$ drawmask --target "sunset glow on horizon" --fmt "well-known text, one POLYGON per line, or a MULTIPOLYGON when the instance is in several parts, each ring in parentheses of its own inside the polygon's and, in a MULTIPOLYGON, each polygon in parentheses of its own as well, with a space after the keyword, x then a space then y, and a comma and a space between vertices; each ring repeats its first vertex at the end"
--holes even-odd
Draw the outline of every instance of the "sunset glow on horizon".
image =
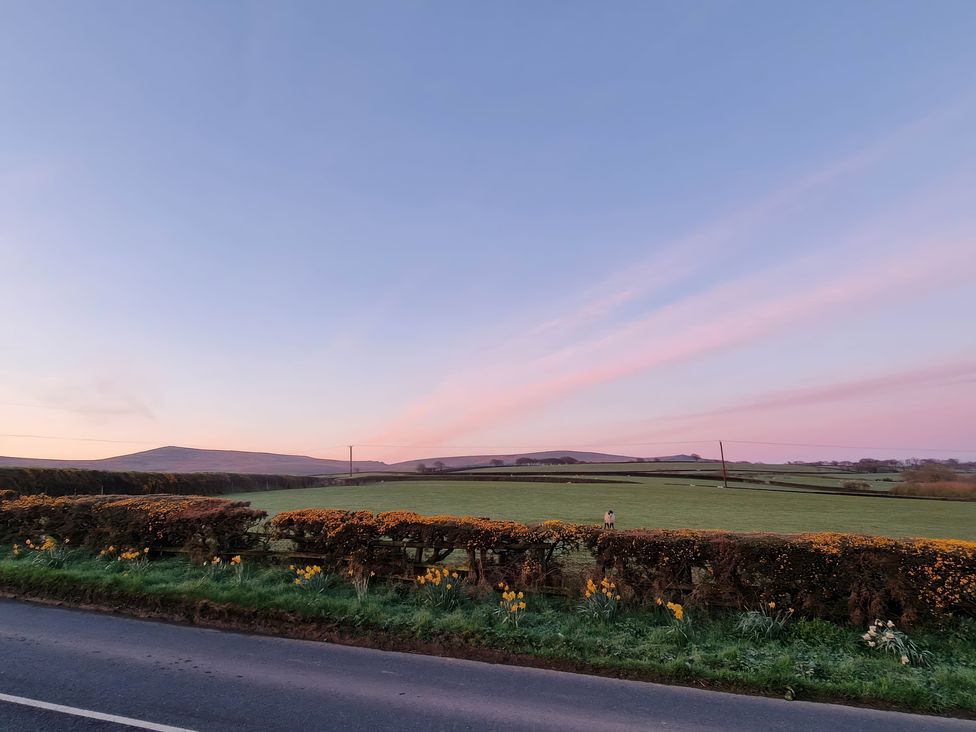
POLYGON ((716 458, 721 439, 732 461, 934 457, 976 461, 976 81, 958 70, 976 68, 976 5, 950 2, 936 6, 793 7, 788 14, 731 6, 619 6, 605 13, 587 5, 383 6, 304 5, 300 14, 270 5, 60 5, 56 16, 9 5, 0 32, 0 84, 10 113, 0 120, 0 313, 0 455, 87 460, 171 445, 298 454, 340 459, 396 461, 437 456, 579 449, 645 457, 692 452, 716 458))

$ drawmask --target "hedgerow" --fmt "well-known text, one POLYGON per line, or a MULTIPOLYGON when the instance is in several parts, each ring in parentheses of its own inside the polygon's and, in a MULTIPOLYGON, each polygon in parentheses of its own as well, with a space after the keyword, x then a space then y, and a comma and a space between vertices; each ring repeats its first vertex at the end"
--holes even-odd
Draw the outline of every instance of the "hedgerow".
POLYGON ((44 494, 51 496, 74 495, 148 495, 152 494, 204 496, 278 489, 304 488, 324 484, 324 479, 310 476, 216 473, 119 472, 64 468, 0 467, 0 487, 13 490, 22 495, 44 494))
POLYGON ((695 607, 754 608, 771 602, 810 617, 847 620, 859 624, 876 617, 896 618, 905 626, 960 615, 976 615, 976 542, 875 537, 846 534, 742 534, 720 531, 666 530, 603 531, 596 527, 553 521, 535 525, 473 517, 423 516, 408 512, 375 513, 329 509, 310 509, 277 514, 263 538, 249 531, 266 515, 247 505, 214 498, 174 496, 0 497, 0 542, 47 536, 96 549, 111 545, 185 549, 198 558, 250 548, 264 539, 290 543, 295 552, 309 555, 330 572, 346 566, 388 578, 412 580, 427 567, 462 561, 455 553, 465 556, 463 571, 470 582, 488 587, 507 582, 523 587, 571 587, 580 577, 565 577, 564 558, 590 556, 593 564, 579 568, 581 577, 612 577, 625 604, 642 605, 662 599, 695 607))
POLYGON ((307 509, 276 514, 270 522, 271 541, 290 540, 299 552, 313 554, 321 558, 324 565, 333 570, 346 561, 353 560, 363 563, 372 559, 372 544, 379 536, 377 523, 373 514, 365 511, 348 511, 333 509, 307 509))
POLYGON ((271 540, 290 539, 298 551, 320 554, 329 566, 335 567, 348 559, 360 564, 368 563, 383 574, 411 577, 417 564, 437 564, 456 551, 466 553, 469 573, 475 581, 490 584, 509 579, 535 585, 556 583, 560 575, 558 555, 579 548, 593 528, 556 521, 531 526, 511 521, 496 521, 484 518, 443 516, 425 516, 403 511, 374 514, 363 511, 350 512, 330 509, 307 509, 278 514, 271 521, 271 540))
POLYGON ((97 549, 112 545, 147 547, 155 551, 166 548, 179 548, 197 557, 250 548, 260 540, 249 532, 267 513, 250 508, 248 503, 208 497, 163 495, 143 496, 85 496, 55 497, 32 495, 3 501, 0 511, 0 540, 13 541, 48 536, 75 546, 97 549))
POLYGON ((857 624, 877 616, 900 617, 904 624, 956 614, 976 615, 976 542, 923 539, 900 539, 829 533, 782 536, 767 534, 737 534, 730 532, 641 530, 596 533, 588 544, 601 571, 614 573, 640 602, 663 596, 677 596, 692 604, 746 607, 770 600, 796 609, 811 617, 846 618, 857 624))
POLYGON ((408 512, 371 513, 363 511, 303 510, 280 514, 272 520, 273 539, 291 539, 300 551, 319 553, 335 566, 350 558, 369 565, 382 576, 412 577, 415 569, 445 561, 454 551, 466 554, 469 577, 480 583, 517 582, 524 586, 559 585, 564 582, 561 557, 585 548, 594 560, 593 576, 613 576, 627 602, 642 604, 661 598, 677 600, 689 605, 748 608, 773 601, 810 617, 846 619, 859 624, 872 617, 899 617, 904 624, 961 614, 976 615, 976 543, 925 539, 897 539, 844 534, 783 535, 683 530, 604 531, 594 527, 554 521, 533 525, 471 517, 423 516, 408 512))

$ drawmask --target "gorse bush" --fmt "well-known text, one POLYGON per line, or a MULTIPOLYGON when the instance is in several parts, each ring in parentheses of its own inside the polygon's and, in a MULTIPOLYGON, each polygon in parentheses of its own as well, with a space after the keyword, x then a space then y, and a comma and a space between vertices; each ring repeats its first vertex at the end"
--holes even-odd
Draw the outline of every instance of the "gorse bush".
POLYGON ((156 496, 90 496, 52 497, 37 495, 4 501, 0 510, 0 541, 15 541, 28 537, 49 536, 62 543, 94 550, 107 546, 135 546, 153 549, 174 548, 183 549, 199 559, 216 553, 249 548, 260 540, 248 531, 267 515, 262 511, 251 509, 247 503, 214 498, 160 495, 156 496))
POLYGON ((369 564, 381 575, 414 576, 413 565, 420 560, 405 547, 422 547, 429 554, 424 558, 427 564, 437 564, 455 551, 466 553, 469 576, 475 583, 494 584, 498 581, 515 581, 537 585, 558 582, 560 575, 559 556, 579 548, 593 528, 553 521, 531 526, 512 521, 494 521, 486 518, 420 515, 402 511, 374 514, 364 511, 346 511, 330 509, 306 509, 278 514, 271 521, 271 540, 291 540, 298 551, 318 554, 331 566, 338 567, 348 560, 369 564))
POLYGON ((749 608, 763 596, 782 598, 803 615, 861 622, 881 614, 898 615, 904 624, 955 614, 976 614, 976 542, 919 539, 899 539, 843 534, 807 534, 787 536, 687 530, 597 532, 588 543, 601 572, 613 571, 619 585, 629 587, 638 601, 660 596, 681 596, 687 604, 749 608))
POLYGON ((299 552, 318 555, 329 570, 336 571, 353 559, 367 561, 372 553, 372 543, 380 537, 374 515, 365 511, 347 511, 332 509, 305 509, 307 510, 279 513, 270 520, 270 536, 273 541, 289 540, 299 552))

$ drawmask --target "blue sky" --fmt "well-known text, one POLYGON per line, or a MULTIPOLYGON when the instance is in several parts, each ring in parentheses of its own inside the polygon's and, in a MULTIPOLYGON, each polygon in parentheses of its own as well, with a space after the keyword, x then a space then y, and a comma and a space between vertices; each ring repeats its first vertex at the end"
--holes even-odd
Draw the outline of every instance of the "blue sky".
MULTIPOLYGON (((976 7, 971 3, 613 3, 373 3, 36 3, 5 4, 0 11, 0 256, 5 336, 0 374, 0 434, 72 438, 0 437, 0 454, 95 457, 164 444, 336 454, 335 444, 365 444, 363 457, 393 458, 484 447, 591 446, 649 455, 669 450, 639 443, 724 439, 975 450, 976 312, 976 74, 976 7)), ((830 450, 741 447, 745 457, 814 457, 830 450)))

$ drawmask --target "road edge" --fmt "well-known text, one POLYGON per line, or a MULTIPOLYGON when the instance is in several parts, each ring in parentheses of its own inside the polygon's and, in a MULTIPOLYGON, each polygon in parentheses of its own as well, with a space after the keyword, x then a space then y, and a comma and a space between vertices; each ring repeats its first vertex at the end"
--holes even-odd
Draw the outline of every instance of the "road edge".
MULTIPOLYGON (((753 696, 782 699, 781 695, 746 686, 719 682, 711 679, 668 677, 648 669, 631 669, 580 663, 570 659, 548 658, 497 649, 456 640, 441 643, 407 638, 381 630, 341 623, 333 620, 311 618, 284 611, 259 611, 249 608, 203 600, 162 596, 141 596, 110 592, 87 585, 81 594, 77 588, 64 587, 61 593, 48 586, 34 587, 15 586, 0 576, 0 598, 89 612, 255 635, 328 643, 347 646, 523 667, 753 696)), ((976 720, 976 710, 952 709, 937 714, 887 702, 816 694, 804 694, 802 701, 965 720, 976 720)))

